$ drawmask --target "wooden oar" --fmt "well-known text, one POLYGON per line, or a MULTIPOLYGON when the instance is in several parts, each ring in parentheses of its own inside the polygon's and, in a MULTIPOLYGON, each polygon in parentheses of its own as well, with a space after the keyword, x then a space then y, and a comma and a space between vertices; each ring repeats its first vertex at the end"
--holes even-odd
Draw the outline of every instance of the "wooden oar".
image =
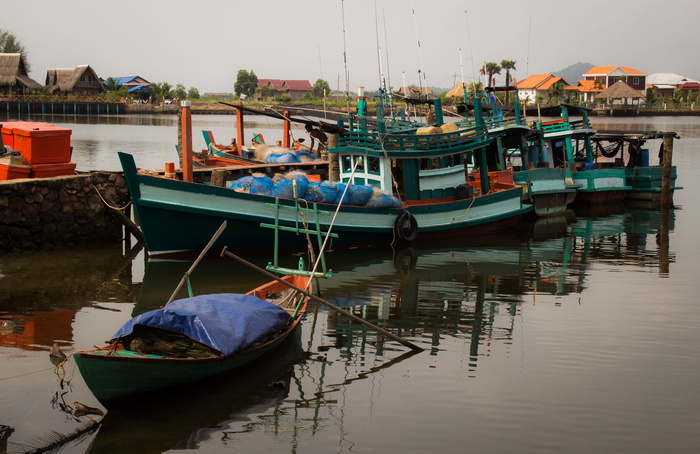
POLYGON ((221 251, 221 256, 227 256, 260 272, 270 278, 280 282, 293 289, 304 294, 315 301, 325 305, 337 312, 357 322, 362 324, 395 341, 414 350, 422 351, 424 349, 379 327, 321 298, 298 287, 291 283, 284 280, 248 261, 228 251, 226 247, 221 251))
POLYGON ((227 225, 227 221, 224 221, 205 247, 192 265, 185 274, 178 285, 173 293, 165 305, 166 305, 173 301, 175 297, 180 290, 184 284, 189 278, 190 275, 198 264, 204 257, 209 250, 213 245, 218 238, 225 229, 227 225))

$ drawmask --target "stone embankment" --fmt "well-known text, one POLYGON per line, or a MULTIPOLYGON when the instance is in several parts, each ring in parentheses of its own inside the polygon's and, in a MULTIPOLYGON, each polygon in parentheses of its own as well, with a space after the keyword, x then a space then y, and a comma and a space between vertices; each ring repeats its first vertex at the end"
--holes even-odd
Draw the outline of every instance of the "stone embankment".
POLYGON ((129 205, 130 198, 124 177, 118 173, 94 172, 82 175, 0 181, 0 251, 15 251, 37 249, 49 249, 59 246, 73 246, 90 243, 117 242, 123 238, 124 229, 120 219, 124 216, 119 209, 129 205))

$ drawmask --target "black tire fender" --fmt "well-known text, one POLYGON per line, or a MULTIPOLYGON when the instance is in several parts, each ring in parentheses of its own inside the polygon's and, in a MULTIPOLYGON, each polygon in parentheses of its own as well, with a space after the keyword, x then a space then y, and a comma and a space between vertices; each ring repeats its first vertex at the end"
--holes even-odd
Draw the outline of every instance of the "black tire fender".
POLYGON ((405 242, 412 242, 418 237, 418 224, 414 216, 409 211, 403 211, 400 215, 396 217, 394 225, 394 233, 399 239, 405 242))

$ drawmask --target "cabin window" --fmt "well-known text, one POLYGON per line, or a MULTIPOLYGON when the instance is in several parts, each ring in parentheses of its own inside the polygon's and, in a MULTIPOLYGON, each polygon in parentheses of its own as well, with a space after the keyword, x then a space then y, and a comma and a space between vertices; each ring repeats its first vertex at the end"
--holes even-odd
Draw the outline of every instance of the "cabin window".
POLYGON ((421 158, 420 163, 421 161, 421 169, 424 170, 428 170, 432 169, 432 166, 431 159, 427 158, 421 158))
POLYGON ((372 174, 377 174, 377 176, 380 172, 380 161, 378 157, 375 157, 371 156, 373 157, 368 157, 368 172, 372 174))
POLYGON ((632 81, 632 82, 634 85, 638 85, 639 83, 639 79, 638 77, 634 77, 632 81))
POLYGON ((348 155, 347 156, 343 156, 342 168, 344 172, 351 172, 352 170, 352 157, 348 155))

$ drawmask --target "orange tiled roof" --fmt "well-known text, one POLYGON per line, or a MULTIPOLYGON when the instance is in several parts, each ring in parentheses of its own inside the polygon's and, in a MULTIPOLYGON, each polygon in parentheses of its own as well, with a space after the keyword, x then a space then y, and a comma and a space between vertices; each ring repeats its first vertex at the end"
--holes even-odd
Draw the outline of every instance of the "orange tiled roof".
POLYGON ((595 85, 595 81, 593 80, 579 80, 576 89, 582 92, 600 92, 604 89, 602 88, 596 88, 595 85))
POLYGON ((616 69, 619 68, 628 74, 647 75, 644 72, 627 67, 623 66, 597 66, 599 67, 594 67, 588 70, 584 75, 599 75, 603 74, 607 75, 616 69))
POLYGON ((551 74, 540 74, 538 75, 532 75, 525 79, 518 82, 515 86, 519 89, 523 89, 540 88, 540 85, 547 81, 550 78, 555 77, 551 74))

